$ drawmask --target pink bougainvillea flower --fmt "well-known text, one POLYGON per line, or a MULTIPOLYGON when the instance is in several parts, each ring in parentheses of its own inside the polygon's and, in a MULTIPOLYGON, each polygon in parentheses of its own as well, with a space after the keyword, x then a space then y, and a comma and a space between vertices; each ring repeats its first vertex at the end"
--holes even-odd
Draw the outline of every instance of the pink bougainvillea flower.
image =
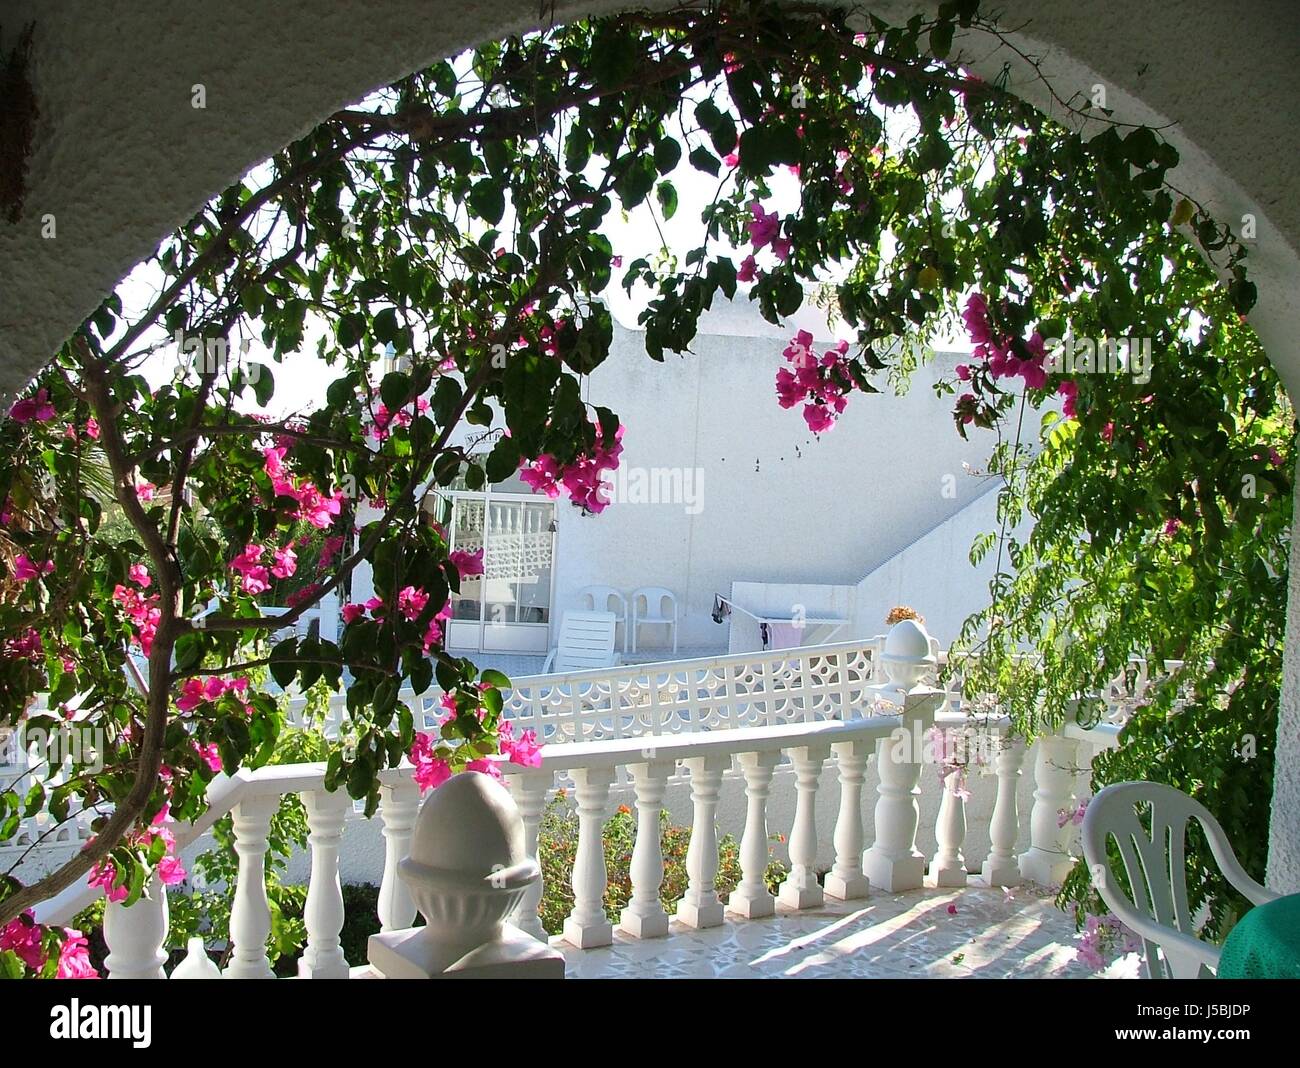
POLYGON ((463 550, 455 550, 449 556, 450 561, 457 569, 462 579, 484 574, 484 549, 480 548, 474 552, 470 552, 463 550))
POLYGON ((825 405, 811 404, 805 404, 803 415, 810 431, 817 435, 832 428, 835 422, 835 417, 830 408, 825 405))
POLYGON ((534 730, 525 730, 518 739, 511 738, 513 727, 507 719, 498 728, 501 752, 506 759, 516 764, 527 767, 540 767, 542 759, 540 747, 534 730))
POLYGON ((502 774, 499 766, 497 762, 489 758, 478 758, 467 763, 466 770, 487 775, 499 781, 502 779, 502 774))
POLYGON ((148 588, 151 584, 151 577, 146 567, 141 564, 132 564, 128 570, 128 577, 139 586, 142 588, 148 588))
POLYGON ((64 941, 61 947, 56 975, 56 979, 99 979, 100 977, 90 960, 88 939, 78 929, 64 928, 64 941))
POLYGON ((341 614, 346 624, 354 622, 358 619, 364 617, 366 610, 365 605, 354 603, 348 603, 342 606, 341 614))
POLYGON ((792 245, 791 239, 783 237, 779 237, 774 239, 771 243, 772 252, 779 261, 784 262, 789 258, 792 245))
POLYGON ((90 417, 87 421, 85 428, 86 435, 93 440, 98 440, 100 436, 100 426, 94 417, 90 417))
POLYGON ((153 501, 157 487, 153 484, 147 481, 140 481, 135 488, 138 499, 142 502, 148 503, 153 501))
POLYGON ((424 732, 417 732, 408 756, 414 766, 414 780, 422 793, 436 788, 451 777, 451 767, 448 761, 436 755, 430 735, 424 732))
POLYGON ((110 862, 101 860, 91 871, 88 881, 89 886, 102 890, 108 901, 115 903, 123 901, 129 896, 129 888, 124 884, 120 886, 113 885, 117 875, 115 866, 110 862))
POLYGON ((767 212, 760 203, 756 201, 750 204, 751 219, 746 223, 754 250, 758 251, 770 244, 778 237, 780 229, 780 219, 776 214, 767 212))
POLYGON ((744 283, 749 283, 754 281, 757 276, 757 271, 755 258, 751 253, 743 259, 736 276, 738 281, 744 283))
POLYGON ((950 915, 956 915, 958 912, 957 906, 950 903, 947 907, 947 913, 950 915))
POLYGON ((297 566, 297 557, 291 545, 275 549, 273 553, 274 561, 270 569, 271 575, 281 579, 290 577, 295 574, 297 566))
POLYGON ((156 872, 163 885, 170 886, 175 886, 185 881, 188 875, 181 860, 173 855, 167 855, 157 865, 156 872))
POLYGON ((34 564, 25 554, 20 554, 15 558, 14 569, 14 578, 21 581, 28 581, 53 572, 54 566, 52 562, 46 561, 39 565, 34 564))
POLYGON ((190 678, 185 680, 182 686, 181 696, 175 702, 178 709, 183 712, 190 712, 206 700, 203 683, 200 679, 190 678))
POLYGON ((35 922, 34 914, 30 909, 8 923, 0 932, 0 950, 8 950, 14 953, 31 969, 39 971, 44 965, 47 958, 41 943, 45 928, 35 922))
POLYGON ((17 423, 40 422, 46 422, 53 418, 56 413, 53 405, 48 402, 48 391, 44 388, 40 388, 34 397, 20 400, 12 406, 9 413, 11 418, 17 423))
POLYGON ((213 773, 220 773, 223 769, 223 763, 217 746, 214 742, 202 746, 196 741, 192 741, 192 745, 195 751, 213 773))
POLYGON ((323 567, 331 563, 339 553, 345 543, 345 535, 331 535, 323 539, 319 561, 319 565, 323 567))
POLYGON ((408 585, 399 592, 397 603, 398 610, 407 621, 414 622, 423 611, 429 599, 429 594, 421 589, 408 585))

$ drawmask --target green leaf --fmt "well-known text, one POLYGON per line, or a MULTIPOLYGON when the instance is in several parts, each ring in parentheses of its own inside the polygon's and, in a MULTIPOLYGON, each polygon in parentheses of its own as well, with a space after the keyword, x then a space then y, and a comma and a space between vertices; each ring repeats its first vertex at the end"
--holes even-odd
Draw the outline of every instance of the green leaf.
POLYGON ((666 181, 661 181, 656 188, 656 194, 664 220, 671 219, 676 211, 678 203, 678 194, 673 184, 666 181))
POLYGON ((289 637, 278 643, 274 648, 269 658, 269 670, 276 683, 286 689, 297 675, 297 664, 290 661, 296 656, 297 648, 297 641, 296 637, 289 637))
POLYGON ((720 173, 721 161, 706 149, 700 145, 690 152, 688 158, 692 166, 698 170, 715 176, 720 173))
POLYGON ((499 224, 504 214, 505 204, 504 193, 501 185, 496 179, 488 178, 475 184, 470 191, 468 199, 472 210, 480 217, 492 225, 499 224))

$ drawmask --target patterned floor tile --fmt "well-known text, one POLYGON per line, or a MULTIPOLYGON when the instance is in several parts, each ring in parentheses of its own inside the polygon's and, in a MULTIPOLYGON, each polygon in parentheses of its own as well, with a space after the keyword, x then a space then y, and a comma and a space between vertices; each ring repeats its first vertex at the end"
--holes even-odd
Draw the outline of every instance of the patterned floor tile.
MULTIPOLYGON (((1002 891, 973 886, 961 891, 926 889, 897 894, 875 893, 868 899, 850 902, 829 901, 822 907, 800 913, 782 908, 776 916, 752 921, 728 916, 723 926, 697 931, 673 921, 667 938, 640 940, 616 933, 615 946, 583 951, 556 940, 552 942, 565 954, 569 978, 662 978, 685 977, 752 978, 937 978, 1086 977, 1092 973, 1075 961, 1073 924, 1038 888, 1021 888, 1008 898, 1002 891)), ((1109 975, 1134 974, 1131 966, 1109 969, 1109 975)))

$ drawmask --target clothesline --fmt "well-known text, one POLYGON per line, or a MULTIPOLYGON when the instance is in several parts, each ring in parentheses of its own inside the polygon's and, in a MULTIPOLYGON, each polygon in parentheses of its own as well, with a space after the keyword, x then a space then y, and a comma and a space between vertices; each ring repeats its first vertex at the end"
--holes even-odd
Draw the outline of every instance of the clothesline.
MULTIPOLYGON (((741 605, 735 603, 731 599, 715 593, 715 622, 722 622, 716 615, 719 604, 725 605, 730 609, 736 610, 761 623, 794 623, 797 617, 792 614, 779 616, 760 615, 747 609, 741 605)), ((845 625, 851 622, 849 618, 833 617, 801 617, 800 621, 805 626, 838 625, 845 625)))
POLYGON ((832 634, 852 621, 845 618, 818 618, 798 617, 792 614, 788 616, 766 616, 758 614, 715 592, 715 602, 711 618, 720 625, 734 608, 757 622, 763 649, 796 648, 803 645, 805 632, 810 628, 829 626, 832 634))

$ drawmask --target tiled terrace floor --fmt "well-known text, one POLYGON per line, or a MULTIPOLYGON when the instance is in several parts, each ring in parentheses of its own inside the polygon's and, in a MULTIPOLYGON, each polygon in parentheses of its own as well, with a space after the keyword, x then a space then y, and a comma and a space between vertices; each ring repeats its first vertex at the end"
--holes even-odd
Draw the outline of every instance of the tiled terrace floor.
MULTIPOLYGON (((869 899, 844 903, 828 901, 825 908, 794 913, 779 906, 777 916, 759 920, 727 919, 723 926, 697 932, 674 921, 668 937, 641 941, 615 932, 614 946, 581 951, 556 938, 551 942, 566 955, 568 978, 1081 978, 1094 974, 1074 960, 1074 930, 1070 918, 1053 906, 1050 898, 1032 888, 1017 888, 1008 899, 1003 890, 972 886, 962 890, 926 889, 895 894, 874 891, 869 899)), ((1108 970, 1109 975, 1135 974, 1135 962, 1125 961, 1108 970)))

